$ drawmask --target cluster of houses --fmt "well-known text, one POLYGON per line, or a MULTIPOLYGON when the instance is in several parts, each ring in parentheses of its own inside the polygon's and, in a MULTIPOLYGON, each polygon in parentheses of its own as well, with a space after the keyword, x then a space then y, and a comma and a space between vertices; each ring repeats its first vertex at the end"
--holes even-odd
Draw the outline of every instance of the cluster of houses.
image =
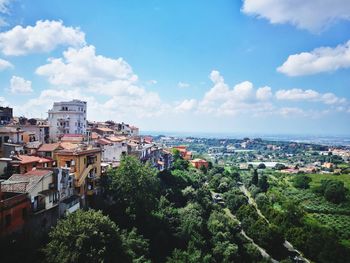
POLYGON ((16 232, 45 231, 55 224, 58 219, 83 207, 88 207, 93 197, 101 193, 100 178, 106 174, 108 169, 117 169, 123 155, 133 155, 143 163, 147 163, 161 171, 171 168, 172 160, 172 155, 169 149, 160 144, 154 143, 151 137, 139 136, 139 128, 123 123, 116 123, 112 121, 100 122, 89 122, 86 117, 87 103, 78 99, 66 102, 55 102, 49 111, 47 119, 27 119, 23 117, 13 118, 11 108, 0 107, 0 238, 16 232))

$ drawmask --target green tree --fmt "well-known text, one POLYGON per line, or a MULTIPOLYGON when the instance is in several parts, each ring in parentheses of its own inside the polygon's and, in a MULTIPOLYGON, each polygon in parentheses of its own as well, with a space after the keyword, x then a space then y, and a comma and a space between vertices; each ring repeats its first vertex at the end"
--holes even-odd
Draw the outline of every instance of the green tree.
POLYGON ((114 261, 125 262, 127 259, 126 255, 123 251, 121 237, 115 223, 101 213, 93 210, 86 211, 78 210, 78 211, 70 215, 65 219, 59 221, 55 228, 50 232, 49 237, 50 241, 46 246, 44 250, 47 262, 55 262, 59 263, 72 262, 116 262, 114 261))
POLYGON ((347 189, 344 187, 344 183, 340 181, 332 180, 322 180, 321 183, 319 190, 324 196, 328 201, 338 204, 344 201, 345 202, 347 189))
POLYGON ((294 187, 302 189, 308 189, 310 187, 310 183, 312 180, 311 178, 305 175, 298 175, 293 179, 293 183, 294 187))
POLYGON ((119 168, 115 170, 109 171, 108 175, 110 183, 109 186, 109 192, 116 204, 118 209, 132 219, 138 219, 142 220, 144 216, 148 216, 157 205, 160 187, 160 183, 157 177, 157 171, 148 165, 144 165, 134 157, 126 156, 121 161, 119 168))
POLYGON ((251 185, 252 184, 257 186, 258 184, 258 182, 259 178, 258 173, 256 169, 254 169, 251 181, 251 185))
POLYGON ((268 179, 267 181, 267 177, 268 176, 264 175, 260 178, 258 185, 262 192, 266 192, 268 190, 269 186, 268 179))

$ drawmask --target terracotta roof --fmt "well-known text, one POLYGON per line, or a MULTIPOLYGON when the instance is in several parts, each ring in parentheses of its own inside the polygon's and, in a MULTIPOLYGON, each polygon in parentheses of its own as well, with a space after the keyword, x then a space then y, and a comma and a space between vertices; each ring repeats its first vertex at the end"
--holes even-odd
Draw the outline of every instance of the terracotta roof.
POLYGON ((91 135, 91 139, 98 139, 100 136, 98 133, 94 132, 92 132, 91 135))
POLYGON ((95 130, 99 130, 105 132, 113 132, 115 131, 109 128, 101 127, 97 127, 99 128, 95 128, 95 130))
POLYGON ((126 140, 127 139, 123 136, 119 137, 115 136, 110 136, 106 138, 108 140, 114 142, 121 142, 126 140))
POLYGON ((34 156, 23 155, 19 155, 14 157, 17 159, 19 159, 20 163, 23 164, 32 163, 36 162, 37 163, 47 163, 52 161, 50 160, 45 158, 34 156))
POLYGON ((195 160, 191 160, 190 162, 195 163, 207 163, 207 161, 202 159, 193 159, 195 160))
POLYGON ((103 138, 101 138, 97 140, 97 143, 104 145, 107 145, 111 144, 111 141, 108 140, 103 138))
POLYGON ((63 149, 67 149, 68 150, 78 148, 78 144, 73 143, 69 142, 61 142, 60 145, 63 149))
POLYGON ((45 144, 41 145, 41 147, 37 150, 40 152, 51 152, 59 148, 64 148, 60 146, 60 143, 51 143, 49 144, 45 144))

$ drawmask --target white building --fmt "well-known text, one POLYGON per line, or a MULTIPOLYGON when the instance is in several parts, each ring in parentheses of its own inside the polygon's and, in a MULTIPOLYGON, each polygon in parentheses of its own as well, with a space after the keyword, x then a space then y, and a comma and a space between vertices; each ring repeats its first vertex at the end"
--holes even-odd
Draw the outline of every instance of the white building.
POLYGON ((53 141, 57 141, 62 135, 67 134, 81 134, 85 135, 87 126, 86 113, 87 107, 87 103, 83 101, 77 100, 73 100, 66 102, 55 102, 52 109, 48 111, 48 120, 50 128, 50 139, 53 141))

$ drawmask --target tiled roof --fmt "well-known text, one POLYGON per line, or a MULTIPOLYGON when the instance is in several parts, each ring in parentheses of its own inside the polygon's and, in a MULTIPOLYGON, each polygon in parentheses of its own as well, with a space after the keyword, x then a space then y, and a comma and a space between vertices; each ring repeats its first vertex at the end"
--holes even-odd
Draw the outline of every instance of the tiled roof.
POLYGON ((114 142, 121 142, 126 140, 127 139, 123 136, 119 137, 115 136, 110 136, 106 138, 108 140, 114 142))
POLYGON ((106 132, 114 132, 114 130, 111 130, 113 129, 102 127, 97 128, 95 129, 101 131, 106 132))
POLYGON ((48 144, 45 144, 41 145, 41 147, 37 150, 40 152, 51 152, 59 148, 60 148, 60 143, 52 143, 48 144))
POLYGON ((101 138, 97 140, 97 143, 104 145, 107 145, 111 144, 111 141, 108 140, 103 138, 101 138))
POLYGON ((35 156, 21 155, 17 155, 19 156, 14 157, 19 160, 21 164, 34 163, 34 162, 41 163, 46 163, 51 162, 51 160, 44 158, 35 156))
POLYGON ((22 193, 29 192, 40 182, 43 177, 47 175, 52 174, 52 171, 46 170, 34 170, 22 175, 16 174, 12 175, 8 180, 2 183, 2 191, 7 192, 20 192, 22 193))

